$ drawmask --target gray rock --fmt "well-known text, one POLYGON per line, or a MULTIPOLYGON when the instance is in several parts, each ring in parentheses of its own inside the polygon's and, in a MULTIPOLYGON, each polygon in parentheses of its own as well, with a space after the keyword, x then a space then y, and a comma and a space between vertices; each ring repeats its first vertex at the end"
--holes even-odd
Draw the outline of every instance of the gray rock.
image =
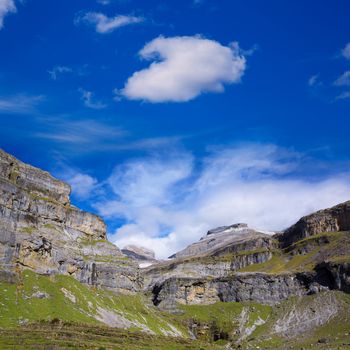
POLYGON ((134 292, 139 290, 142 279, 139 275, 138 265, 126 258, 116 246, 106 240, 106 226, 102 219, 96 215, 84 212, 71 205, 69 200, 70 188, 67 184, 52 177, 49 173, 23 163, 0 149, 0 261, 1 279, 8 281, 15 281, 18 270, 28 268, 40 274, 65 274, 73 276, 81 282, 113 289, 122 292, 134 292))
POLYGON ((321 210, 303 217, 295 224, 276 237, 281 241, 282 246, 286 247, 300 240, 320 233, 327 232, 350 231, 350 201, 348 201, 328 209, 321 210))
POLYGON ((235 224, 230 226, 224 226, 208 231, 207 235, 203 237, 197 242, 190 245, 183 250, 169 257, 172 258, 181 258, 204 255, 214 254, 219 252, 222 254, 228 252, 230 246, 243 247, 249 240, 253 249, 262 247, 261 246, 258 241, 264 240, 266 242, 265 246, 271 246, 271 235, 249 228, 247 224, 235 224))
POLYGON ((128 245, 121 250, 123 254, 124 254, 132 259, 134 259, 140 261, 152 261, 156 260, 154 251, 146 248, 134 245, 128 245))

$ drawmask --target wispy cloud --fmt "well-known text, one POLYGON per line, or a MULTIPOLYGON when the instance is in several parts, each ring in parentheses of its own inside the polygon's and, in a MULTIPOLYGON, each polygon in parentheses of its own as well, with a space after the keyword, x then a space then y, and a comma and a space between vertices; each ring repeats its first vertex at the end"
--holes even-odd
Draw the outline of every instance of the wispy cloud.
POLYGON ((350 71, 346 71, 339 77, 335 80, 334 85, 337 86, 350 86, 350 71))
POLYGON ((107 107, 107 104, 104 103, 100 101, 95 101, 94 98, 94 93, 90 91, 85 90, 80 88, 79 91, 81 94, 81 99, 86 107, 93 109, 100 110, 98 109, 103 109, 107 107))
POLYGON ((309 86, 312 87, 318 86, 322 85, 322 82, 320 80, 319 74, 314 74, 316 75, 313 75, 309 78, 308 83, 309 86))
POLYGON ((345 47, 342 49, 342 53, 343 57, 350 60, 350 42, 348 43, 347 43, 345 47))
POLYGON ((0 113, 12 113, 25 114, 35 112, 36 108, 45 98, 43 95, 35 95, 19 94, 17 95, 8 96, 4 97, 4 96, 0 97, 0 113))
POLYGON ((136 72, 129 78, 124 88, 118 93, 131 100, 142 100, 154 103, 165 102, 185 102, 193 99, 203 93, 210 92, 223 92, 225 84, 239 83, 246 67, 246 60, 237 43, 233 43, 229 46, 223 46, 219 42, 198 36, 173 37, 167 38, 160 36, 145 45, 139 54, 142 59, 154 61, 148 68, 136 72))
POLYGON ((347 92, 344 92, 340 94, 336 97, 336 100, 339 100, 350 99, 350 91, 345 91, 347 92))
POLYGON ((106 199, 93 202, 99 213, 110 220, 116 219, 126 221, 111 237, 114 242, 121 247, 130 244, 138 244, 154 249, 159 257, 165 257, 198 239, 210 228, 237 222, 246 222, 255 227, 267 230, 277 230, 282 229, 293 223, 301 216, 318 209, 330 206, 350 198, 349 173, 324 173, 322 177, 314 178, 306 169, 314 169, 319 175, 320 169, 316 163, 301 154, 272 145, 253 144, 239 147, 214 149, 204 158, 196 158, 189 152, 184 151, 158 152, 145 157, 129 160, 117 166, 108 180, 110 197, 106 199))
POLYGON ((42 120, 42 124, 45 124, 48 131, 39 132, 35 134, 36 137, 41 138, 48 139, 59 143, 75 145, 76 146, 80 144, 85 148, 87 144, 91 145, 91 150, 94 145, 99 145, 100 143, 111 142, 111 140, 115 140, 125 135, 125 131, 120 128, 114 127, 110 125, 101 123, 91 119, 88 119, 73 121, 62 118, 52 118, 48 119, 42 120))
POLYGON ((190 136, 174 135, 170 136, 148 137, 138 137, 129 133, 128 131, 120 127, 116 126, 108 120, 100 121, 93 119, 87 119, 73 120, 64 115, 59 117, 51 117, 39 118, 37 121, 40 125, 41 130, 33 134, 34 137, 48 140, 56 144, 56 147, 69 150, 69 154, 75 155, 87 152, 102 152, 155 151, 162 149, 170 149, 178 147, 181 141, 190 136))
POLYGON ((142 17, 127 15, 118 15, 114 17, 109 17, 101 13, 97 12, 90 12, 78 15, 75 20, 75 23, 78 24, 83 23, 94 26, 97 33, 104 34, 113 32, 117 29, 128 25, 140 23, 144 21, 144 18, 142 17))
POLYGON ((61 74, 71 73, 73 71, 72 68, 71 68, 67 66, 63 66, 57 65, 59 66, 55 66, 50 70, 48 71, 48 75, 49 73, 51 79, 53 80, 57 80, 61 74))
POLYGON ((4 18, 10 13, 14 13, 17 11, 16 6, 14 0, 0 0, 0 30, 3 28, 4 24, 4 18))

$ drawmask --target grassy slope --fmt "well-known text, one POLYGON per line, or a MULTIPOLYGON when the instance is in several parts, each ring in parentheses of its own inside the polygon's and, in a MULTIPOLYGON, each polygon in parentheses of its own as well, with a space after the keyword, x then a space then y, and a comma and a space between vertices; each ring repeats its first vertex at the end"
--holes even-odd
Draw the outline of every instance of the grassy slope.
MULTIPOLYGON (((0 349, 40 349, 41 345, 55 344, 55 349, 77 348, 100 349, 214 349, 225 341, 211 343, 214 333, 219 333, 234 343, 242 335, 242 331, 254 326, 255 330, 243 340, 242 349, 350 349, 350 296, 342 293, 336 293, 337 297, 343 304, 342 312, 322 326, 297 337, 283 337, 273 332, 274 322, 292 310, 305 308, 315 296, 310 296, 299 299, 291 299, 274 308, 253 303, 219 303, 212 305, 180 305, 183 314, 179 315, 171 315, 160 311, 154 307, 142 296, 118 296, 109 291, 97 290, 81 284, 70 276, 56 276, 52 277, 40 276, 26 269, 22 274, 21 283, 14 285, 0 282, 0 349), (96 319, 100 307, 136 323, 129 331, 108 328, 96 319), (188 326, 194 323, 198 324, 198 343, 188 339, 188 326), (169 338, 162 336, 166 331, 170 331, 174 326, 181 333, 183 338, 169 338), (32 296, 38 291, 47 293, 49 298, 40 299, 32 296), (144 326, 152 331, 154 335, 138 333, 144 326), (74 302, 64 295, 62 288, 75 298, 74 302), (245 311, 248 316, 243 323, 239 321, 245 311), (70 324, 56 324, 54 319, 59 319, 70 324), (267 321, 262 325, 256 324, 260 320, 267 321), (327 342, 319 342, 324 337, 327 342)), ((350 261, 348 249, 350 237, 349 233, 325 233, 297 242, 291 249, 283 251, 276 250, 272 259, 266 263, 252 265, 240 271, 276 273, 311 270, 319 260, 350 261)))
MULTIPOLYGON (((23 324, 41 321, 51 321, 56 318, 65 321, 98 325, 103 324, 96 319, 99 308, 112 312, 136 323, 135 330, 140 329, 145 326, 156 334, 162 334, 167 331, 172 331, 170 321, 174 321, 169 316, 150 305, 141 295, 129 296, 118 296, 109 291, 92 289, 88 286, 81 284, 72 277, 59 275, 50 277, 38 275, 26 269, 22 274, 21 283, 17 284, 0 283, 0 327, 14 327, 23 324), (41 299, 32 296, 37 292, 45 293, 50 297, 41 299)), ((187 333, 185 328, 179 322, 172 325, 185 337, 187 333)))
POLYGON ((326 349, 330 350, 341 349, 350 349, 350 295, 340 292, 328 292, 318 295, 308 296, 301 298, 292 298, 282 303, 278 306, 272 309, 272 312, 267 322, 256 329, 256 330, 242 345, 242 349, 252 349, 283 350, 288 349, 292 350, 309 349, 326 349), (278 334, 274 331, 274 327, 278 319, 284 318, 291 313, 296 313, 300 316, 311 304, 313 308, 318 302, 318 306, 321 310, 330 295, 337 299, 336 300, 339 310, 335 317, 331 317, 322 325, 308 330, 306 325, 304 328, 301 320, 296 318, 294 324, 301 324, 301 331, 295 334, 287 329, 285 335, 278 334))
POLYGON ((75 323, 73 324, 37 324, 20 328, 0 330, 0 348, 4 350, 53 349, 58 350, 69 349, 110 350, 108 349, 119 350, 189 350, 212 350, 219 349, 217 345, 181 338, 174 338, 162 336, 155 336, 137 332, 132 332, 113 328, 80 325, 75 323))
POLYGON ((349 248, 350 246, 350 232, 333 232, 331 233, 322 233, 302 240, 285 250, 274 250, 272 259, 264 263, 251 265, 239 270, 241 272, 256 272, 275 273, 310 271, 319 263, 326 260, 329 261, 335 261, 350 262, 349 248), (304 250, 306 250, 302 253, 299 253, 304 250))

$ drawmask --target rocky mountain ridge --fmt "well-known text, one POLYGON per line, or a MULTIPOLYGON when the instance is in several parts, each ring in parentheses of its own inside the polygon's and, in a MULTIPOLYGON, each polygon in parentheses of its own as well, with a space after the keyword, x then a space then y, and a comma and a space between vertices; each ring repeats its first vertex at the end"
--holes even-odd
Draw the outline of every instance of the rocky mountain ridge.
MULTIPOLYGON (((309 328, 326 326, 331 318, 343 317, 340 310, 350 310, 343 294, 350 292, 350 201, 306 216, 284 232, 273 235, 249 228, 247 224, 237 224, 210 229, 203 238, 176 254, 169 261, 155 261, 153 252, 136 246, 125 247, 122 251, 106 239, 106 225, 98 216, 84 212, 72 206, 69 199, 70 187, 63 182, 54 178, 48 173, 24 163, 0 150, 0 281, 5 287, 0 292, 0 327, 3 314, 15 323, 13 315, 20 311, 17 322, 21 324, 28 319, 41 320, 41 313, 34 317, 36 308, 28 315, 32 303, 40 305, 50 305, 50 300, 61 303, 63 317, 72 310, 70 317, 73 321, 100 322, 118 328, 136 328, 144 332, 169 336, 201 338, 205 334, 206 340, 224 339, 237 342, 241 342, 267 323, 268 317, 255 310, 275 310, 276 305, 287 305, 293 300, 298 300, 289 311, 291 318, 304 319, 309 328), (232 330, 219 331, 217 320, 223 315, 218 315, 212 320, 197 315, 184 320, 175 315, 185 314, 195 307, 215 309, 217 304, 224 308, 239 308, 234 317, 238 324, 227 321, 232 330), (330 313, 328 308, 315 307, 316 317, 308 321, 309 309, 300 307, 297 316, 294 306, 306 299, 319 300, 338 300, 339 307, 330 313), (153 263, 141 270, 140 263, 153 263), (10 299, 14 293, 17 299, 10 299)), ((270 334, 285 334, 289 323, 287 315, 281 313, 271 326, 270 334)), ((45 317, 51 317, 48 310, 45 317)))

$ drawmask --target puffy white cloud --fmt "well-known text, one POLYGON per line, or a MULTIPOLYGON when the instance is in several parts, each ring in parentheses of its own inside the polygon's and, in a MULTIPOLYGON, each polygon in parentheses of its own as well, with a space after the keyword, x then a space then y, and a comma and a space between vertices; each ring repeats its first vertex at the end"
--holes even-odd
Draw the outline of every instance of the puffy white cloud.
POLYGON ((316 180, 306 174, 306 169, 315 168, 316 164, 306 164, 302 155, 271 145, 249 145, 245 146, 214 150, 204 159, 196 159, 188 152, 175 152, 167 154, 157 154, 127 162, 117 167, 109 179, 109 184, 114 194, 111 198, 99 202, 95 205, 100 214, 107 218, 123 219, 126 223, 120 227, 111 238, 120 247, 130 244, 142 245, 155 250, 158 257, 164 258, 197 240, 209 229, 217 226, 239 222, 246 222, 252 226, 270 231, 282 229, 290 225, 302 216, 315 210, 330 206, 350 198, 350 189, 349 174, 326 175, 316 180))
POLYGON ((139 54, 142 59, 153 61, 148 68, 135 72, 127 81, 124 88, 119 92, 122 96, 134 100, 143 100, 155 103, 160 102, 183 102, 188 101, 206 92, 223 92, 225 84, 239 83, 246 67, 246 60, 237 43, 233 43, 229 46, 223 46, 219 42, 198 36, 173 37, 167 38, 160 36, 145 45, 139 54))
POLYGON ((118 15, 114 17, 108 17, 102 13, 94 12, 89 12, 78 16, 75 21, 76 24, 83 23, 89 24, 94 26, 96 31, 101 34, 104 34, 112 32, 117 29, 121 27, 142 22, 145 20, 141 17, 122 15, 118 15))
POLYGON ((10 13, 14 13, 17 11, 14 0, 0 0, 0 30, 3 28, 4 24, 4 17, 10 13))
POLYGON ((334 85, 339 86, 350 86, 350 71, 345 71, 340 77, 335 80, 334 85))
POLYGON ((342 54, 345 58, 350 60, 350 42, 348 43, 347 43, 345 47, 344 48, 343 50, 342 48, 342 54))

